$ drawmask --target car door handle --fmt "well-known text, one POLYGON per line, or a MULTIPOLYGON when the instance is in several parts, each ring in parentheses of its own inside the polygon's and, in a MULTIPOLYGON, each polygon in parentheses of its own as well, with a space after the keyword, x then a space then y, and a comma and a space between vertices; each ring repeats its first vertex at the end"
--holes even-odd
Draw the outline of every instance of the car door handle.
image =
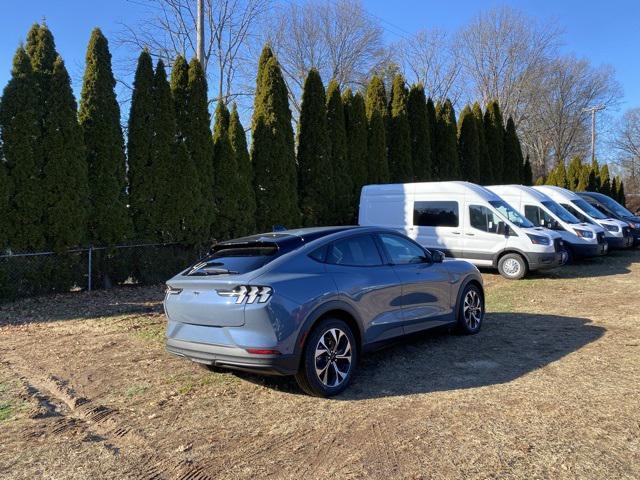
POLYGON ((451 233, 456 235, 460 235, 460 232, 452 231, 451 233))
POLYGON ((471 233, 466 233, 467 236, 475 236, 475 234, 471 233))

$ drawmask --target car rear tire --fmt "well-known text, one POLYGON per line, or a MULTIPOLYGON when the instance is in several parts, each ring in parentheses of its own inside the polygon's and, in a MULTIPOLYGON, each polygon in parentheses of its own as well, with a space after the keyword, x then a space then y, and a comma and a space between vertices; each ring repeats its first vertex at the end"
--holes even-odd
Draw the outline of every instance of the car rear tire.
POLYGON ((468 335, 479 333, 484 317, 485 310, 484 295, 482 289, 477 285, 472 283, 465 287, 461 296, 459 304, 457 307, 458 314, 457 319, 457 326, 460 333, 468 335))
POLYGON ((526 260, 520 255, 516 253, 509 253, 500 258, 498 265, 499 274, 508 279, 521 279, 528 273, 528 266, 526 260))
POLYGON ((306 393, 313 396, 324 397, 334 396, 344 391, 352 379, 358 358, 358 353, 354 335, 348 324, 341 320, 331 318, 327 318, 320 321, 313 329, 308 337, 304 348, 301 366, 295 378, 301 389, 306 393))

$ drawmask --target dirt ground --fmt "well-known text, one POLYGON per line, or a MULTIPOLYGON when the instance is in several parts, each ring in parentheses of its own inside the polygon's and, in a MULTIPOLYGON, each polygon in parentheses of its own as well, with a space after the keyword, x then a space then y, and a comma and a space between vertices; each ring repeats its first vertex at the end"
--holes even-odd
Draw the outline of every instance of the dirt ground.
POLYGON ((0 306, 0 479, 109 479, 310 478, 557 478, 640 478, 640 251, 615 254, 520 281, 508 281, 485 271, 488 314, 481 334, 464 338, 445 331, 431 332, 365 357, 355 381, 345 394, 327 401, 302 395, 292 380, 228 373, 210 373, 187 361, 167 355, 163 348, 162 287, 120 289, 37 298, 0 306))

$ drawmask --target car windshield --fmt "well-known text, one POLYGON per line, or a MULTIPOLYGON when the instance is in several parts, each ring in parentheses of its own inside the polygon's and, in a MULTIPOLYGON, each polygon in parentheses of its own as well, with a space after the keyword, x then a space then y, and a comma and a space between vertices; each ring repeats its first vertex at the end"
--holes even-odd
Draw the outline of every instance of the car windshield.
POLYGON ((278 252, 278 247, 274 244, 271 246, 255 246, 233 245, 225 246, 215 251, 204 259, 191 267, 185 274, 191 276, 205 276, 229 274, 243 274, 260 268, 273 260, 278 252))
POLYGON ((598 198, 598 200, 602 202, 608 209, 612 211, 617 215, 621 217, 626 217, 633 216, 633 213, 628 210, 617 202, 612 199, 608 197, 604 196, 604 198, 598 198))
POLYGON ((576 199, 571 202, 592 218, 602 220, 608 218, 598 210, 583 199, 576 199))
POLYGON ((557 203, 553 201, 541 201, 542 205, 546 207, 550 211, 564 222, 571 224, 576 224, 580 223, 579 219, 573 215, 563 207, 557 203))
POLYGON ((533 228, 534 226, 532 223, 520 214, 508 204, 501 200, 488 201, 502 216, 511 222, 515 225, 522 228, 533 228))

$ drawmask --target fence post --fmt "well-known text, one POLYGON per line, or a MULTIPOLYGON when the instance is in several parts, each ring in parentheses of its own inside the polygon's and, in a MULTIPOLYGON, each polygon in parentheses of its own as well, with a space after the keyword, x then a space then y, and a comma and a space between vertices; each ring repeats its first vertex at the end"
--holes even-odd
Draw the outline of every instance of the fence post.
POLYGON ((92 257, 93 249, 92 245, 90 245, 88 251, 88 276, 87 289, 90 293, 92 289, 92 257))

